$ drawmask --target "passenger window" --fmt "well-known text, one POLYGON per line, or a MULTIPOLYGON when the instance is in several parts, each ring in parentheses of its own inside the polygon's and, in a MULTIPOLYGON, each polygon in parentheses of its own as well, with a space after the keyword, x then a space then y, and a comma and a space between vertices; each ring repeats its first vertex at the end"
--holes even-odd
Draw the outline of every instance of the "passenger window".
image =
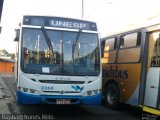
POLYGON ((130 33, 132 34, 128 34, 124 36, 121 36, 120 41, 120 47, 118 48, 124 48, 133 47, 137 46, 141 44, 141 40, 140 37, 141 39, 141 34, 135 33, 130 33))
POLYGON ((124 39, 121 35, 120 40, 120 48, 123 48, 124 46, 124 39))
POLYGON ((151 61, 151 67, 160 67, 160 33, 159 35, 156 39, 155 45, 154 46, 153 53, 151 61))
POLYGON ((116 48, 116 39, 114 38, 109 38, 111 39, 107 39, 105 42, 105 44, 104 51, 108 51, 113 50, 116 48))
POLYGON ((110 39, 106 39, 103 44, 105 44, 101 47, 103 47, 103 51, 104 51, 102 56, 103 58, 102 59, 102 63, 115 63, 116 57, 116 55, 117 51, 115 50, 117 45, 117 41, 116 38, 108 38, 110 39))

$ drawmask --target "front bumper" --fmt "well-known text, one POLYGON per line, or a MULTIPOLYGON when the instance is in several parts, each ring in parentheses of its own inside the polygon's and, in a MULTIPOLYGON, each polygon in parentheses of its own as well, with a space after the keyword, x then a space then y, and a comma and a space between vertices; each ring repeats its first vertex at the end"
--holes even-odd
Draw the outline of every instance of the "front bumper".
POLYGON ((56 99, 69 99, 71 100, 71 104, 83 104, 81 105, 85 104, 88 105, 101 104, 102 95, 100 94, 95 95, 91 96, 76 96, 60 95, 35 95, 26 93, 19 91, 17 91, 17 103, 20 104, 56 104, 56 99))

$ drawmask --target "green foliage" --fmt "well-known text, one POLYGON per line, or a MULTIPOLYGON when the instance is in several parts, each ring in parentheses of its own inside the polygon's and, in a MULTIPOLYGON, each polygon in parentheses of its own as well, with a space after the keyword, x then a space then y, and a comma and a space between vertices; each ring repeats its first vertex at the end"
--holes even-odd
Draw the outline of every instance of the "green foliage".
POLYGON ((0 56, 6 57, 10 57, 11 59, 15 59, 15 54, 13 53, 7 53, 9 52, 5 49, 0 49, 0 56))
POLYGON ((0 56, 7 56, 8 54, 7 50, 3 49, 0 49, 0 56))

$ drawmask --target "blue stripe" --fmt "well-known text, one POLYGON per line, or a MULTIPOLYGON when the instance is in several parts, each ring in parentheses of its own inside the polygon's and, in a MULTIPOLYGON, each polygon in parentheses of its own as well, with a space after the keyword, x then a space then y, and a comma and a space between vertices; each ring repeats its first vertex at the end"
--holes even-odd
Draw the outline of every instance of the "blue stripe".
POLYGON ((37 95, 29 94, 19 91, 17 91, 17 103, 20 104, 45 104, 43 103, 48 104, 56 104, 56 99, 69 99, 71 100, 71 104, 89 104, 87 105, 92 104, 101 104, 101 100, 102 96, 103 95, 99 94, 92 96, 74 96, 60 95, 56 96, 58 95, 37 95))

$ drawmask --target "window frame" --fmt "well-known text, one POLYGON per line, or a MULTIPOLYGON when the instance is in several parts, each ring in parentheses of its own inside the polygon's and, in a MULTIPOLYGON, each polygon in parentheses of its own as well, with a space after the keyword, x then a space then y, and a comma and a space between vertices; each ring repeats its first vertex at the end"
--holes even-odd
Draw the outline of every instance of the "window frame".
POLYGON ((113 36, 106 38, 102 40, 102 58, 108 58, 103 56, 105 55, 103 54, 113 52, 115 51, 116 53, 115 54, 115 58, 114 62, 109 62, 106 64, 112 64, 116 63, 117 59, 117 51, 118 39, 116 34, 115 36, 113 36), (105 50, 105 45, 107 44, 105 44, 107 40, 109 40, 110 39, 114 39, 113 48, 114 49, 105 50))
MULTIPOLYGON (((135 31, 124 33, 119 35, 119 43, 117 53, 116 63, 118 64, 131 63, 140 63, 141 62, 142 52, 141 54, 142 50, 142 43, 143 45, 142 40, 142 34, 141 30, 137 30, 135 31), (132 51, 130 50, 135 48, 140 48, 141 49, 140 52, 139 60, 136 62, 118 62, 118 57, 119 59, 118 55, 119 57, 119 52, 125 50, 132 51), (120 48, 122 37, 123 37, 130 34, 135 34, 133 33, 137 33, 136 46, 132 46, 120 48)), ((123 42, 125 42, 124 40, 123 42)))
POLYGON ((106 52, 113 51, 117 49, 117 36, 115 36, 108 38, 104 39, 104 42, 103 45, 104 43, 103 47, 103 51, 106 52), (113 49, 105 50, 106 42, 106 41, 110 39, 114 39, 113 47, 114 45, 113 49))
POLYGON ((141 31, 132 31, 134 32, 125 33, 120 35, 118 49, 120 50, 121 49, 125 49, 134 48, 142 46, 142 38, 141 40, 142 35, 141 31), (124 37, 131 34, 135 34, 133 33, 137 33, 136 45, 134 46, 125 47, 121 47, 122 42, 124 46, 125 41, 124 37), (122 41, 123 39, 123 43, 122 41))

